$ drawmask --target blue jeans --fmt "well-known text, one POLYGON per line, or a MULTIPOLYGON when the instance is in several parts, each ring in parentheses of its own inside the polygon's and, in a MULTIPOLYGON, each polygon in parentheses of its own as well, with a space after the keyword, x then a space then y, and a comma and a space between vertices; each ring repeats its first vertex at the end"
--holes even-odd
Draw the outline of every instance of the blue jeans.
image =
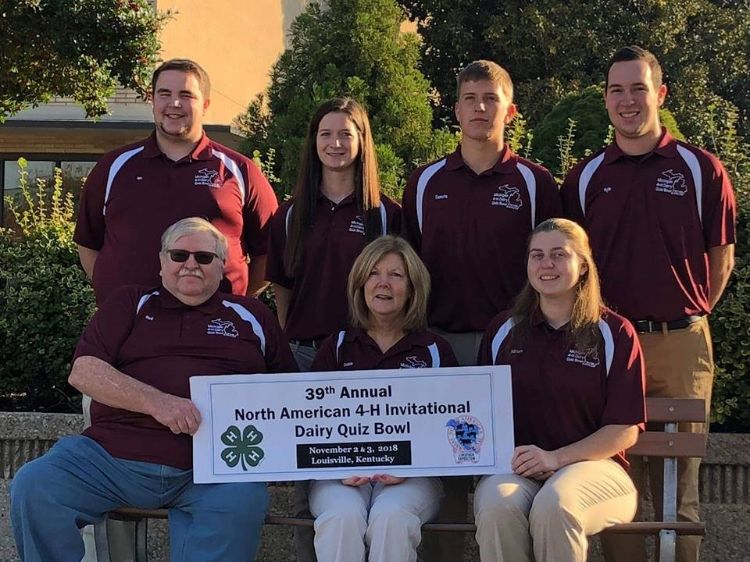
POLYGON ((164 465, 119 459, 111 456, 94 440, 81 436, 70 436, 62 439, 45 455, 23 466, 11 482, 11 521, 19 555, 24 562, 80 562, 85 552, 79 528, 100 521, 108 511, 124 506, 130 506, 151 509, 165 507, 169 509, 170 549, 172 562, 247 562, 255 557, 268 502, 267 488, 265 483, 192 484, 192 470, 183 470, 164 465))

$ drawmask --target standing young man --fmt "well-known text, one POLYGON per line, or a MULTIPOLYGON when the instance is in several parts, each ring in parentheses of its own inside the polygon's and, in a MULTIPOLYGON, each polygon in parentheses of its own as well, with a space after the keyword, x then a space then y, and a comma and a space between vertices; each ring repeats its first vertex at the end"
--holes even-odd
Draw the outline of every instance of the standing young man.
POLYGON ((162 64, 153 74, 152 91, 155 132, 147 139, 103 155, 85 182, 74 238, 84 270, 92 280, 97 301, 100 305, 112 291, 123 285, 135 284, 151 286, 159 283, 158 249, 161 233, 171 224, 182 218, 192 216, 205 217, 229 239, 229 250, 221 289, 236 294, 256 294, 264 287, 267 223, 278 205, 274 192, 256 165, 246 157, 209 139, 203 131, 203 120, 210 103, 210 85, 208 76, 202 67, 190 60, 174 59, 162 64))
MULTIPOLYGON (((562 213, 557 186, 547 170, 514 154, 504 142, 504 131, 517 112, 513 99, 513 84, 507 71, 492 61, 480 60, 469 64, 458 75, 455 114, 462 133, 460 147, 452 154, 417 169, 409 178, 402 202, 402 235, 411 243, 430 271, 432 286, 428 314, 429 328, 449 340, 460 366, 474 365, 485 328, 497 313, 508 308, 526 280, 526 244, 528 236, 538 223, 562 213)), ((444 481, 446 495, 439 516, 447 521, 465 519, 470 478, 452 478, 444 481)), ((462 560, 463 537, 441 537, 439 546, 428 535, 425 542, 425 560, 462 560)))
POLYGON ((504 142, 504 131, 517 112, 513 99, 513 85, 508 72, 492 61, 480 60, 467 65, 457 77, 457 99, 455 113, 462 134, 460 147, 452 154, 418 169, 410 177, 403 198, 403 236, 409 240, 429 269, 432 279, 432 290, 429 311, 429 325, 450 342, 461 365, 476 365, 476 356, 483 332, 497 312, 507 309, 525 281, 526 239, 536 224, 561 213, 557 186, 547 170, 514 154, 504 142))
MULTIPOLYGON (((645 358, 648 396, 703 398, 706 402, 706 417, 709 412, 714 367, 707 315, 720 299, 734 266, 735 204, 730 178, 717 158, 703 150, 673 139, 661 126, 658 112, 668 91, 655 55, 639 47, 626 47, 617 52, 609 63, 605 94, 606 107, 615 132, 615 142, 573 168, 565 180, 561 192, 566 216, 579 222, 589 234, 602 282, 603 297, 610 306, 631 320, 639 334, 645 358)), ((691 459, 678 464, 678 519, 688 521, 698 521, 698 481, 699 459, 691 459)), ((638 537, 607 537, 604 541, 608 559, 634 562, 646 560, 643 540, 638 537)), ((700 537, 679 537, 677 544, 677 561, 684 562, 699 560, 700 537)), ((661 510, 662 463, 652 459, 649 463, 651 489, 657 511, 661 510)), ((631 457, 631 473, 638 489, 643 490, 643 460, 631 457)), ((691 432, 705 431, 705 424, 686 424, 691 432)))

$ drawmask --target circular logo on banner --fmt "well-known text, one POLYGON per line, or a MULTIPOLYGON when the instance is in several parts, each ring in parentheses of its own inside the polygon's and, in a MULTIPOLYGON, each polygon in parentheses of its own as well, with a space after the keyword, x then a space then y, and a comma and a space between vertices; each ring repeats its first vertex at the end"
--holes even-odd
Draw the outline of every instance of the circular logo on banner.
POLYGON ((458 464, 478 463, 482 444, 484 440, 484 430, 480 421, 472 415, 462 415, 455 418, 451 419, 446 423, 447 431, 447 438, 449 443, 453 449, 455 462, 458 464))

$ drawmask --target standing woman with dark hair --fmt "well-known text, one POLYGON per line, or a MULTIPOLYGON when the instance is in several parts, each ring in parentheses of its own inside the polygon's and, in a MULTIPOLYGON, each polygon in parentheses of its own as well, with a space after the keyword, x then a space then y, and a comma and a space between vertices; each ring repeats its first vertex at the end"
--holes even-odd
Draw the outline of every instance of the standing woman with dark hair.
POLYGON ((631 521, 636 511, 637 492, 628 474, 624 451, 634 444, 645 423, 644 372, 640 346, 634 328, 627 320, 603 307, 597 272, 586 233, 578 224, 565 219, 548 219, 535 228, 529 241, 527 263, 528 281, 513 309, 494 318, 486 332, 479 351, 479 365, 506 364, 512 366, 515 448, 511 464, 513 473, 487 476, 480 481, 475 492, 474 507, 481 561, 486 562, 584 562, 587 555, 587 537, 617 523, 631 521))
POLYGON ((352 264, 367 243, 379 236, 400 230, 400 207, 380 192, 376 154, 367 113, 360 104, 350 98, 336 98, 325 102, 318 108, 309 125, 297 181, 291 200, 280 207, 272 219, 266 278, 272 283, 275 292, 278 318, 288 337, 301 371, 308 371, 318 345, 325 337, 345 327, 347 323, 346 281, 352 264))

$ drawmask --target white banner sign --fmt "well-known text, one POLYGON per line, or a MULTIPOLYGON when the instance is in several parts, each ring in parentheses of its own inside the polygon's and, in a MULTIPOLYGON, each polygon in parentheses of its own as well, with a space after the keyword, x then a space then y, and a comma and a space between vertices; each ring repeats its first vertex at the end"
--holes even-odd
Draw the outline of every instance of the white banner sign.
POLYGON ((339 479, 354 475, 390 474, 397 476, 471 475, 509 472, 514 443, 510 368, 505 366, 388 370, 190 377, 191 397, 202 415, 202 422, 193 439, 194 482, 199 483, 339 479))

